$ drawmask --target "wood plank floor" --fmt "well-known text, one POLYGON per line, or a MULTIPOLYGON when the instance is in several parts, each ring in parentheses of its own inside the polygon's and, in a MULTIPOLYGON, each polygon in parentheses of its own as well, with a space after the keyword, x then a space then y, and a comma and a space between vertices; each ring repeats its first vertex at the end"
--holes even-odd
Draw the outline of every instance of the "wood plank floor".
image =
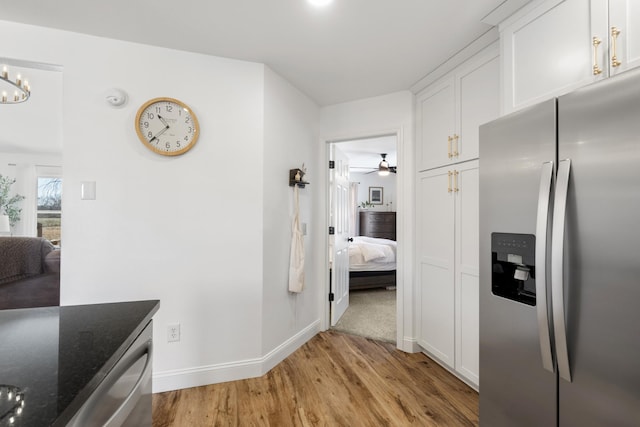
POLYGON ((361 426, 478 426, 478 394, 421 353, 409 354, 396 350, 395 345, 331 331, 320 333, 265 375, 261 377, 157 394, 153 395, 153 427, 213 426, 361 426))

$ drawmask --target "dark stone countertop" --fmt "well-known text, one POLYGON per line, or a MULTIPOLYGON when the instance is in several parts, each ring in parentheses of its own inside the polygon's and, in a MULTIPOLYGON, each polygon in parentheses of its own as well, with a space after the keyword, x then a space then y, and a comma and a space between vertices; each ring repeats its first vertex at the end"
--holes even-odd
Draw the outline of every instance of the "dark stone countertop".
POLYGON ((159 307, 159 300, 85 305, 7 310, 0 310, 0 427, 7 425, 21 427, 63 426, 69 421, 148 323, 159 307), (25 404, 16 403, 15 396, 18 392, 25 404), (8 398, 8 391, 12 391, 13 399, 8 398), (19 405, 22 413, 16 414, 19 405), (11 424, 12 411, 14 420, 11 424))

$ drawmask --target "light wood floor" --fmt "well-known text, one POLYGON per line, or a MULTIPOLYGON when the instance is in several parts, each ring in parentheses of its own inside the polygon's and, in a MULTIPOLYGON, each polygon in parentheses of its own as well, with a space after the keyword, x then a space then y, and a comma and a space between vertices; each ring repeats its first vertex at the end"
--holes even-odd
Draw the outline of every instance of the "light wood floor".
POLYGON ((421 353, 409 354, 396 350, 395 345, 331 331, 326 331, 317 335, 263 377, 157 394, 153 396, 153 427, 186 426, 402 426, 408 425, 427 426, 478 426, 478 394, 421 353))

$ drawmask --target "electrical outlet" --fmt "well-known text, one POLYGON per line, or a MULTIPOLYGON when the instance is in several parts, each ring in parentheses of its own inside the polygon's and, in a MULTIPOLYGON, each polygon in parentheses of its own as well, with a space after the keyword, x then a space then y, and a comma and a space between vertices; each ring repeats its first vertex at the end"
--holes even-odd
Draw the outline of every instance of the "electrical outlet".
POLYGON ((179 323, 176 323, 172 324, 168 324, 167 327, 167 342, 176 342, 180 341, 180 325, 179 323))

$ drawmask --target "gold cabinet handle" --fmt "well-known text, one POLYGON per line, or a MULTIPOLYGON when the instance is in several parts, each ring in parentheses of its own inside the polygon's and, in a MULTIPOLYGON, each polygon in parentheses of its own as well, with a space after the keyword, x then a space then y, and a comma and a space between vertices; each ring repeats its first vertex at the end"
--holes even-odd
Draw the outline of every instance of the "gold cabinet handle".
POLYGON ((459 191, 458 184, 458 177, 459 173, 456 169, 453 174, 454 178, 454 192, 458 192, 459 191))
POLYGON ((450 171, 448 171, 448 193, 451 193, 453 191, 452 188, 451 182, 452 172, 450 171))
POLYGON ((450 136, 448 136, 448 158, 452 159, 451 158, 453 157, 452 150, 452 142, 453 138, 450 136))
POLYGON ((459 136, 456 134, 454 134, 453 139, 455 142, 453 154, 453 157, 458 157, 459 155, 458 146, 459 136))
POLYGON ((593 75, 598 75, 602 73, 602 69, 599 67, 598 62, 598 47, 601 43, 601 41, 598 37, 594 36, 593 38, 594 56, 593 75))
POLYGON ((613 53, 611 59, 611 63, 612 67, 617 67, 621 65, 621 61, 618 61, 616 51, 617 53, 617 40, 619 33, 620 35, 620 30, 615 27, 611 27, 612 47, 612 51, 613 53))

